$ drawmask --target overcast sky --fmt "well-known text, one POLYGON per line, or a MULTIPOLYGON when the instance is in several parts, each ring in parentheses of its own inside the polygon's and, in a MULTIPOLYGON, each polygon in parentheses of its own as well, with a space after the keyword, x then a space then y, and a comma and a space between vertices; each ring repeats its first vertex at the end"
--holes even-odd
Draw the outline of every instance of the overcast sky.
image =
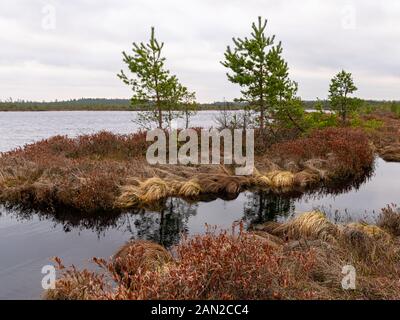
POLYGON ((289 64, 291 78, 299 83, 299 93, 303 99, 326 98, 330 77, 343 68, 351 72, 359 89, 358 96, 363 98, 386 99, 400 99, 400 0, 375 1, 369 0, 228 0, 76 0, 72 1, 50 0, 2 0, 0 4, 0 99, 58 100, 83 97, 130 98, 130 90, 115 76, 123 66, 121 52, 130 50, 132 42, 148 40, 151 25, 156 27, 156 36, 165 43, 164 53, 167 58, 167 66, 183 83, 196 92, 199 102, 210 102, 239 97, 239 88, 227 81, 224 67, 220 65, 224 51, 233 36, 245 36, 250 33, 251 24, 260 15, 268 19, 268 34, 274 34, 283 43, 284 55, 289 64))

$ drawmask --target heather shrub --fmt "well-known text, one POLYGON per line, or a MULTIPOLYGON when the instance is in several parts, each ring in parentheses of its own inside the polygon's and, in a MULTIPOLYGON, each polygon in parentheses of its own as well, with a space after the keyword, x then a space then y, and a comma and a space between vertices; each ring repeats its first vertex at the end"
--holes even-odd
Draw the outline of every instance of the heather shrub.
POLYGON ((400 236, 400 213, 399 208, 395 205, 393 204, 383 208, 377 220, 377 225, 391 234, 396 237, 400 236))
POLYGON ((142 156, 145 156, 148 147, 150 143, 146 142, 146 132, 141 131, 130 135, 120 135, 105 131, 93 134, 79 136, 75 138, 70 138, 66 136, 55 136, 18 149, 14 151, 8 152, 4 155, 19 155, 23 154, 26 158, 37 160, 45 156, 54 156, 74 159, 78 159, 86 157, 95 160, 111 159, 120 160, 128 160, 142 156))
POLYGON ((292 161, 301 168, 305 168, 306 161, 314 159, 321 159, 326 161, 330 174, 331 178, 346 178, 364 174, 366 169, 371 168, 374 159, 374 155, 367 137, 362 131, 354 129, 344 128, 328 128, 321 130, 316 130, 307 136, 294 140, 273 145, 270 151, 271 157, 277 158, 277 162, 282 164, 292 161))
POLYGON ((0 155, 0 202, 48 211, 63 209, 88 213, 126 210, 133 205, 150 205, 155 202, 161 202, 170 196, 184 197, 193 199, 205 194, 214 194, 222 196, 238 193, 251 188, 268 188, 276 192, 287 192, 296 187, 307 188, 316 187, 329 177, 337 180, 352 177, 360 177, 366 168, 371 168, 373 161, 373 153, 363 132, 352 129, 332 129, 316 130, 306 137, 293 139, 297 134, 292 130, 281 130, 279 134, 275 132, 277 141, 285 141, 271 145, 268 139, 269 132, 256 131, 255 138, 256 155, 254 176, 242 178, 234 176, 233 166, 198 165, 149 165, 144 156, 148 147, 145 131, 129 135, 116 135, 106 132, 72 138, 57 136, 0 155), (154 179, 162 182, 156 184, 154 179))
POLYGON ((73 266, 67 269, 62 263, 61 259, 55 257, 55 260, 57 267, 63 274, 62 278, 58 279, 56 282, 56 290, 46 290, 43 295, 43 298, 47 300, 93 300, 99 298, 99 293, 107 290, 106 278, 104 274, 100 274, 92 271, 86 270, 79 271, 73 266))
MULTIPOLYGON (((121 277, 120 273, 112 262, 95 259, 96 263, 103 268, 103 276, 100 286, 98 274, 72 269, 68 269, 57 283, 56 290, 45 295, 48 297, 59 299, 70 298, 74 295, 77 279, 80 279, 79 286, 88 282, 92 284, 90 288, 97 287, 84 299, 156 299, 171 300, 178 299, 182 300, 189 299, 277 299, 281 298, 298 299, 310 298, 314 295, 312 291, 303 290, 302 284, 314 262, 312 251, 285 253, 272 247, 260 237, 256 237, 242 231, 236 235, 225 232, 219 233, 209 232, 204 235, 185 240, 176 247, 176 258, 175 262, 165 264, 163 268, 156 270, 125 267, 130 270, 136 269, 136 273, 126 273, 121 277), (92 282, 88 281, 93 278, 92 282)), ((137 264, 133 256, 125 262, 138 266, 137 264)))
POLYGON ((298 138, 301 132, 295 128, 289 128, 284 127, 276 129, 276 131, 272 129, 270 130, 255 128, 254 131, 254 146, 255 150, 254 151, 256 156, 263 157, 268 153, 270 148, 275 144, 281 143, 286 141, 290 141, 294 140, 298 138))
POLYGON ((252 231, 237 230, 218 232, 209 228, 207 233, 182 240, 177 246, 171 249, 172 255, 165 249, 156 244, 144 241, 134 241, 121 248, 111 260, 94 259, 95 264, 100 267, 100 271, 78 270, 74 267, 66 268, 56 259, 62 274, 56 284, 56 289, 45 292, 45 299, 171 300, 203 300, 214 299, 218 300, 321 299, 396 299, 400 298, 398 282, 392 280, 399 276, 400 253, 398 249, 398 238, 375 225, 368 225, 364 223, 354 223, 346 225, 337 225, 329 222, 323 214, 318 212, 312 212, 301 215, 293 220, 281 223, 275 222, 252 226, 252 231), (342 268, 347 265, 354 266, 357 272, 356 283, 356 290, 343 290, 341 283, 343 279, 342 268))

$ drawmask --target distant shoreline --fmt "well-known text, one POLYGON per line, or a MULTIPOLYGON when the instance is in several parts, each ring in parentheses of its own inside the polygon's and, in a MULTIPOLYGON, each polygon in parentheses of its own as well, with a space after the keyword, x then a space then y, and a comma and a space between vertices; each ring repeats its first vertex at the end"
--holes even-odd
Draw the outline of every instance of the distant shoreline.
MULTIPOLYGON (((4 101, 0 102, 0 112, 23 112, 74 111, 143 111, 148 110, 147 108, 133 107, 128 99, 79 99, 77 100, 46 102, 14 101, 4 101)), ((198 103, 198 111, 220 111, 224 110, 228 111, 239 110, 243 110, 246 104, 238 102, 230 102, 222 101, 224 102, 204 103, 198 103)), ((364 100, 370 106, 375 106, 390 105, 398 102, 392 101, 364 100)), ((317 101, 313 101, 304 101, 305 109, 313 109, 317 101)), ((328 108, 328 104, 327 101, 321 101, 324 108, 328 108)))
MULTIPOLYGON (((6 101, 0 101, 0 112, 4 112, 47 111, 137 111, 148 110, 148 106, 142 105, 132 106, 130 99, 115 99, 93 98, 83 98, 79 99, 58 101, 32 101, 18 100, 14 101, 10 99, 6 101)), ((223 109, 228 110, 235 110, 242 109, 246 105, 242 103, 222 101, 224 102, 204 103, 198 103, 198 110, 219 110, 223 109)))
MULTIPOLYGON (((5 110, 0 108, 0 112, 6 113, 19 112, 73 112, 80 112, 84 111, 91 112, 135 112, 144 111, 146 110, 130 109, 66 109, 21 109, 17 110, 15 109, 5 110)), ((215 109, 200 109, 200 108, 196 111, 222 111, 223 109, 213 108, 215 109)), ((230 109, 225 109, 227 111, 238 111, 243 109, 237 108, 232 108, 230 109)))

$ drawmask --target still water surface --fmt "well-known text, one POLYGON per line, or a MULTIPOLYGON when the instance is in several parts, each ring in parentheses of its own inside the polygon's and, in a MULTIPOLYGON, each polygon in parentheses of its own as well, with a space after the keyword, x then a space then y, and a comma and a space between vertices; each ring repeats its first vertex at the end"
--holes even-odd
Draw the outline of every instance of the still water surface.
MULTIPOLYGON (((230 228, 234 222, 242 221, 247 225, 253 222, 285 219, 299 212, 322 208, 330 214, 333 220, 362 219, 373 220, 380 209, 388 204, 397 202, 400 188, 400 165, 378 159, 373 177, 360 186, 341 194, 315 195, 308 195, 298 199, 285 198, 261 194, 244 193, 230 201, 218 200, 193 204, 189 204, 179 199, 169 199, 163 212, 135 212, 111 217, 81 220, 67 213, 49 216, 39 213, 30 213, 6 210, 0 207, 0 299, 40 299, 42 275, 41 270, 43 266, 50 263, 50 257, 60 256, 66 265, 89 266, 88 259, 92 257, 109 257, 120 246, 130 239, 149 239, 157 241, 167 246, 177 243, 183 234, 193 235, 204 232, 206 223, 221 228, 230 228)), ((4 113, 0 114, 0 151, 6 151, 45 138, 58 134, 73 136, 105 130, 117 133, 129 133, 135 131, 136 127, 132 120, 136 114, 132 112, 36 112, 4 113)), ((207 127, 212 126, 215 113, 210 110, 199 113, 193 120, 192 125, 207 127)))

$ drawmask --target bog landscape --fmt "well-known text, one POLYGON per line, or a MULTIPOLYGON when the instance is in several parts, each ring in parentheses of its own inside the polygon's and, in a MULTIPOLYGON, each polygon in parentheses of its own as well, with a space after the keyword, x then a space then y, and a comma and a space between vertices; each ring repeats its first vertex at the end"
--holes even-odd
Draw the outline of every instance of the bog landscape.
MULTIPOLYGON (((147 26, 148 40, 128 46, 121 58, 120 84, 131 89, 132 99, 82 99, 40 102, 6 99, 0 103, 0 122, 3 138, 0 142, 0 230, 25 249, 0 262, 0 298, 39 298, 51 300, 164 300, 377 299, 400 299, 400 212, 396 203, 400 170, 400 102, 362 99, 358 97, 357 75, 350 68, 340 69, 326 80, 326 98, 303 101, 298 92, 302 84, 292 80, 288 61, 284 57, 285 43, 270 31, 270 22, 263 17, 256 18, 240 36, 235 34, 218 61, 225 71, 227 83, 241 90, 236 100, 211 103, 197 102, 197 88, 188 88, 170 65, 166 51, 168 44, 159 37, 157 28, 147 26), (41 288, 41 267, 45 265, 54 266, 57 277, 41 288), (250 171, 237 170, 250 163, 250 171)), ((9 257, 9 243, 0 247, 0 256, 9 257)))

